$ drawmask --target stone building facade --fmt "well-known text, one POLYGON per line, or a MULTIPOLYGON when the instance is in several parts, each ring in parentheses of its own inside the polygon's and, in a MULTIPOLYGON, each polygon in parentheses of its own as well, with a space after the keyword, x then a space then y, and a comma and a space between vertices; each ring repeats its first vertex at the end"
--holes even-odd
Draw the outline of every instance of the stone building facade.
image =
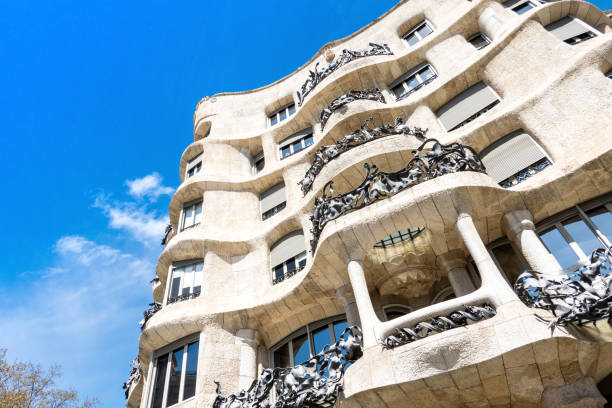
MULTIPOLYGON (((612 341, 605 296, 575 282, 606 283, 612 233, 612 42, 610 16, 586 1, 405 0, 356 33, 324 46, 311 60, 291 75, 258 90, 214 95, 199 102, 194 115, 194 142, 185 149, 180 161, 181 184, 170 202, 170 221, 153 283, 153 303, 143 322, 138 358, 126 391, 128 408, 212 407, 215 402, 235 408, 217 395, 215 379, 226 396, 248 388, 264 369, 300 365, 340 338, 348 325, 361 327, 363 355, 349 366, 342 377, 343 389, 328 400, 342 407, 602 407, 612 392, 612 341)), ((270 392, 271 401, 283 399, 279 390, 270 392)))

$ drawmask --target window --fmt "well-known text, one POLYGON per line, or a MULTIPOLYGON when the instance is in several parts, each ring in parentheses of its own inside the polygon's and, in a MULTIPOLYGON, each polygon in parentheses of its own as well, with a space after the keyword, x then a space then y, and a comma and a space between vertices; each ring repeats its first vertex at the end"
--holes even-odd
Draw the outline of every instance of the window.
POLYGON ((596 36, 596 30, 591 27, 579 19, 572 16, 567 16, 550 24, 544 28, 559 39, 571 45, 574 45, 587 40, 596 36))
POLYGON ((280 158, 283 159, 300 151, 312 145, 314 141, 313 139, 312 128, 308 128, 301 131, 279 142, 280 158))
POLYGON ((433 69, 430 65, 425 63, 413 68, 393 83, 390 87, 395 96, 398 101, 403 99, 420 88, 434 80, 437 76, 433 69))
POLYGON ((326 345, 330 345, 339 340, 342 333, 348 326, 345 315, 342 315, 309 324, 298 330, 271 348, 271 359, 274 368, 284 368, 294 366, 303 363, 322 351, 326 345))
POLYGON ((536 7, 536 4, 530 1, 526 0, 510 0, 503 3, 503 7, 509 8, 516 13, 520 15, 536 7))
POLYGON ((488 174, 498 183, 504 188, 512 187, 541 171, 553 164, 544 151, 524 130, 520 129, 509 134, 487 147, 481 152, 480 156, 488 174))
POLYGON ((606 77, 612 79, 612 69, 608 71, 605 74, 606 77))
POLYGON ((287 105, 280 109, 269 115, 270 126, 274 126, 278 123, 283 121, 295 113, 296 109, 295 110, 295 105, 296 104, 292 103, 287 105))
POLYGON ((253 168, 254 174, 257 174, 262 171, 265 165, 264 151, 263 153, 263 151, 254 156, 253 161, 253 168))
POLYGON ((151 408, 164 408, 172 406, 195 396, 196 388, 197 369, 199 349, 199 335, 192 335, 158 351, 153 354, 152 367, 149 377, 149 382, 150 386, 148 395, 149 401, 148 406, 151 408))
POLYGON ((482 33, 478 33, 471 36, 467 39, 468 42, 474 46, 477 50, 481 49, 485 47, 491 43, 490 39, 485 35, 482 33))
POLYGON ((270 256, 273 278, 273 284, 279 283, 301 271, 306 265, 306 250, 303 232, 299 229, 286 235, 273 244, 270 250, 270 256))
POLYGON ((170 283, 166 304, 170 304, 198 297, 201 293, 203 280, 203 259, 196 259, 194 260, 182 261, 173 263, 169 281, 170 283))
POLYGON ((188 162, 186 168, 186 177, 188 178, 193 176, 201 171, 202 165, 202 152, 188 162))
POLYGON ((181 231, 194 227, 200 224, 202 216, 202 199, 198 199, 187 203, 183 206, 183 217, 181 231))
POLYGON ((422 40, 424 38, 431 34, 433 30, 427 21, 422 21, 407 32, 402 38, 411 46, 422 40))
POLYGON ((395 318, 403 316, 411 312, 413 310, 408 306, 397 304, 390 304, 392 305, 387 305, 383 307, 383 312, 385 320, 388 321, 395 319, 395 318))
POLYGON ((479 82, 456 96, 438 110, 436 114, 443 127, 449 132, 459 128, 470 122, 489 110, 497 104, 500 100, 496 93, 484 82, 479 82))
POLYGON ((374 245, 375 248, 383 248, 394 245, 398 243, 402 242, 408 239, 412 240, 419 234, 424 231, 425 227, 420 227, 415 229, 404 229, 391 234, 375 244, 374 245))
POLYGON ((260 203, 262 218, 262 220, 266 220, 276 214, 282 210, 286 207, 286 199, 285 184, 282 182, 267 190, 260 195, 260 203))
POLYGON ((452 299, 456 298, 456 297, 453 290, 450 286, 448 287, 443 289, 439 292, 434 297, 431 304, 434 304, 443 302, 452 299))
POLYGON ((557 260, 563 269, 571 269, 577 262, 587 260, 593 251, 598 248, 610 248, 612 236, 612 197, 608 195, 602 199, 594 200, 588 203, 579 205, 556 216, 538 226, 537 230, 540 238, 549 251, 557 260))

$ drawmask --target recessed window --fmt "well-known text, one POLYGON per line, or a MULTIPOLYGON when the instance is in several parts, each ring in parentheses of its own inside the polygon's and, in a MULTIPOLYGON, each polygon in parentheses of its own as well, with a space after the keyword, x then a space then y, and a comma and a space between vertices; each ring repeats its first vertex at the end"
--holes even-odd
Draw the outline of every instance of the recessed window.
POLYGON ((526 0, 510 0, 503 3, 504 7, 509 8, 516 13, 520 15, 525 13, 530 10, 536 7, 536 4, 526 0))
POLYGON ((181 231, 191 228, 195 227, 201 223, 202 213, 202 199, 198 199, 187 203, 183 206, 183 215, 181 231))
POLYGON ((301 271, 306 265, 306 250, 303 232, 299 229, 284 236, 271 246, 270 251, 270 260, 272 268, 273 284, 279 283, 301 271))
POLYGON ((553 164, 545 152, 524 130, 520 129, 509 134, 492 144, 483 150, 480 155, 488 174, 498 183, 504 188, 512 187, 543 170, 553 164))
POLYGON ((294 105, 296 104, 292 103, 287 105, 271 114, 269 117, 270 126, 274 126, 278 123, 283 121, 294 114, 296 110, 294 105))
POLYGON ((201 171, 202 165, 202 152, 188 162, 186 168, 186 177, 188 178, 193 176, 201 171))
POLYGON ((348 326, 345 315, 342 315, 312 323, 296 331, 283 340, 272 347, 270 361, 273 361, 273 368, 284 368, 294 366, 303 363, 322 351, 326 345, 330 345, 340 340, 340 336, 348 326))
POLYGON ((485 35, 482 33, 478 33, 471 36, 466 40, 471 44, 477 49, 481 49, 485 47, 491 43, 490 39, 485 35))
POLYGON ((271 217, 281 211, 286 207, 286 197, 285 184, 281 182, 267 190, 260 195, 260 204, 261 210, 262 220, 265 220, 271 217))
POLYGON ((429 64, 422 64, 409 71, 393 83, 390 88, 398 101, 406 98, 406 97, 432 81, 438 76, 429 64))
POLYGON ((283 159, 301 151, 302 150, 310 146, 314 143, 312 128, 308 128, 297 133, 279 142, 279 146, 280 158, 283 159))
POLYGON ((421 227, 413 229, 404 229, 391 234, 375 244, 374 245, 375 248, 383 248, 391 246, 397 244, 406 240, 412 240, 419 234, 424 231, 425 227, 421 227))
POLYGON ((606 77, 612 79, 612 69, 608 71, 605 74, 606 77))
POLYGON ((422 21, 409 30, 402 38, 411 46, 422 40, 433 32, 433 30, 427 21, 422 21))
POLYGON ((499 103, 500 99, 497 95, 488 85, 483 82, 479 82, 456 96, 438 110, 436 114, 440 122, 447 131, 452 131, 461 127, 477 118, 499 103))
POLYGON ((405 315, 411 312, 413 310, 408 306, 397 304, 390 304, 392 305, 387 305, 383 307, 383 312, 386 322, 394 319, 405 315))
POLYGON ((203 280, 203 259, 195 259, 197 260, 182 261, 173 263, 170 275, 170 286, 168 293, 167 304, 174 303, 198 297, 201 293, 203 280))
POLYGON ((579 19, 572 16, 567 16, 550 24, 545 27, 547 31, 548 31, 556 37, 565 42, 571 45, 574 45, 595 37, 597 31, 593 28, 579 19))
POLYGON ((263 153, 263 151, 254 156, 253 161, 253 168, 254 174, 257 174, 262 171, 265 165, 264 151, 263 153))
POLYGON ((170 346, 157 351, 153 355, 153 368, 150 373, 149 380, 151 382, 148 407, 152 408, 164 408, 172 406, 195 396, 196 390, 197 369, 199 349, 199 336, 196 335, 179 341, 170 346))

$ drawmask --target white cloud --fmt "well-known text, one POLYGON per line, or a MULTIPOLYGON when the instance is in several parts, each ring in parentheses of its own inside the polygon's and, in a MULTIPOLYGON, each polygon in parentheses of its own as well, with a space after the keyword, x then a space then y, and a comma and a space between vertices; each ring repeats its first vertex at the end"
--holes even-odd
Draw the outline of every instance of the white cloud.
POLYGON ((55 248, 58 253, 64 256, 74 256, 82 265, 89 265, 94 261, 98 261, 107 264, 115 262, 121 255, 120 251, 112 248, 106 245, 100 245, 88 240, 81 236, 77 235, 61 237, 56 243, 55 248))
POLYGON ((128 193, 132 196, 141 199, 139 198, 147 197, 153 201, 155 201, 160 195, 171 195, 174 191, 173 187, 163 186, 162 183, 162 178, 156 171, 143 177, 132 180, 127 180, 126 183, 129 189, 128 193))

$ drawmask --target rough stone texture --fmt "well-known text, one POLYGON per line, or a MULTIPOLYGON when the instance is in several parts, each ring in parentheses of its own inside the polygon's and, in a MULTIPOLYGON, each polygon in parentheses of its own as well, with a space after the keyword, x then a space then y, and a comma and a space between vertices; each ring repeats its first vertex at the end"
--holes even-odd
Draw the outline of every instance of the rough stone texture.
MULTIPOLYGON (((195 258, 204 258, 204 282, 201 297, 165 306, 145 325, 138 347, 144 373, 128 398, 128 407, 145 407, 152 352, 190 334, 201 333, 196 397, 176 407, 210 407, 215 396, 214 380, 219 379, 226 394, 236 392, 258 371, 269 365, 267 349, 310 322, 345 313, 345 307, 355 308, 346 266, 351 259, 361 259, 369 295, 378 319, 383 320, 382 306, 398 303, 419 311, 449 286, 448 269, 438 259, 469 254, 455 226, 460 213, 471 214, 478 236, 486 245, 510 233, 503 220, 506 213, 529 213, 535 224, 574 205, 612 191, 612 114, 612 81, 602 75, 612 68, 612 37, 609 18, 587 2, 567 0, 543 4, 520 16, 492 0, 406 0, 352 36, 325 45, 309 62, 289 76, 258 90, 215 95, 199 101, 194 116, 194 143, 185 149, 179 165, 180 186, 171 201, 169 212, 174 231, 159 258, 155 272, 161 281, 153 287, 153 299, 163 304, 171 262, 195 258), (314 199, 330 179, 338 192, 347 192, 362 183, 364 162, 374 163, 386 172, 404 167, 420 141, 408 136, 390 136, 353 148, 323 168, 305 198, 298 185, 319 146, 331 144, 357 129, 370 117, 375 127, 402 117, 408 125, 429 129, 428 135, 443 143, 460 142, 481 150, 515 129, 524 128, 551 158, 553 166, 505 191, 487 175, 467 172, 445 175, 332 221, 323 230, 316 253, 307 253, 307 268, 281 283, 273 286, 268 248, 286 233, 302 228, 308 241, 314 199), (289 103, 316 63, 325 66, 344 49, 365 50, 370 42, 387 44, 395 55, 363 58, 338 69, 314 89, 292 117, 270 128, 266 115, 289 103), (445 132, 434 113, 451 98, 481 80, 487 83, 501 96, 500 104, 456 131, 445 132), (602 35, 572 47, 553 37, 543 26, 570 13, 601 31, 602 35), (427 60, 439 77, 398 103, 387 86, 408 70, 427 60), (322 108, 349 89, 380 88, 388 103, 360 100, 331 116, 323 134, 317 126, 322 108), (287 208, 262 222, 258 195, 283 180, 286 186, 287 208), (280 161, 277 142, 307 127, 313 127, 314 146, 280 161), (182 204, 200 197, 203 201, 203 220, 198 227, 179 231, 182 204), (388 248, 372 248, 376 242, 400 229, 426 227, 416 238, 388 248), (426 17, 435 32, 413 46, 408 46, 400 36, 426 17), (493 42, 479 51, 464 39, 480 30, 493 42), (186 162, 203 152, 202 172, 185 179, 186 162), (255 175, 252 158, 263 150, 266 167, 255 175)), ((563 406, 598 406, 598 397, 579 384, 600 381, 612 371, 612 343, 582 331, 549 330, 535 315, 547 317, 547 312, 527 310, 520 302, 510 301, 499 308, 494 318, 435 335, 389 351, 374 345, 347 372, 342 407, 539 407, 551 403, 563 406)))

